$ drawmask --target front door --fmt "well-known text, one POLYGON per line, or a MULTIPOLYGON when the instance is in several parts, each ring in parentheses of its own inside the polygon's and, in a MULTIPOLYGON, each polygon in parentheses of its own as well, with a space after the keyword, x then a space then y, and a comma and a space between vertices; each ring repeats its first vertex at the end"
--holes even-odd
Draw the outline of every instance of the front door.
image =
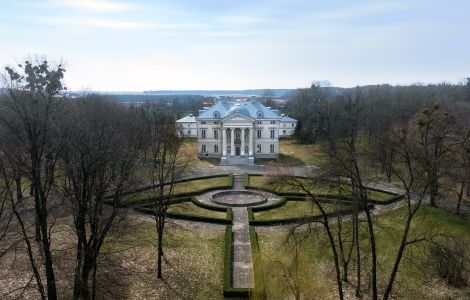
POLYGON ((236 153, 235 154, 236 156, 240 156, 240 147, 236 147, 236 152, 235 150, 236 153))

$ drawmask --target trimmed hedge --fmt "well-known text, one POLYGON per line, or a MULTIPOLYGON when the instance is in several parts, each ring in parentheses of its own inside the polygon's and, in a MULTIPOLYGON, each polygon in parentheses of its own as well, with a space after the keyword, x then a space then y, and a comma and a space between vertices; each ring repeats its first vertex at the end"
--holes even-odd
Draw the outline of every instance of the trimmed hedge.
MULTIPOLYGON (((213 175, 207 175, 199 177, 190 177, 181 179, 176 181, 175 183, 180 183, 197 180, 204 179, 218 178, 227 176, 227 174, 215 174, 213 175)), ((136 193, 155 188, 160 186, 160 184, 157 184, 153 185, 149 185, 133 189, 122 193, 122 196, 124 196, 136 193)), ((105 198, 109 198, 113 196, 108 196, 105 198)), ((233 178, 232 181, 233 183, 233 178)))
POLYGON ((281 197, 281 199, 279 201, 272 203, 268 205, 261 206, 250 208, 253 212, 268 210, 280 207, 286 204, 287 201, 289 201, 291 200, 286 197, 281 197))
MULTIPOLYGON (((184 220, 206 222, 220 224, 231 224, 233 217, 232 208, 215 207, 202 205, 198 205, 202 203, 193 200, 194 197, 189 197, 187 198, 179 198, 184 201, 181 201, 173 203, 171 205, 184 202, 191 202, 196 205, 202 208, 222 212, 226 212, 226 218, 217 218, 201 216, 193 215, 182 214, 182 213, 167 212, 166 215, 171 218, 184 220)), ((153 214, 153 209, 149 206, 139 206, 134 208, 134 210, 147 214, 153 214)))
MULTIPOLYGON (((214 186, 203 189, 196 192, 189 192, 176 194, 172 195, 171 200, 176 199, 192 197, 192 196, 199 195, 212 191, 222 189, 231 189, 233 186, 233 175, 231 172, 228 176, 228 181, 230 182, 226 185, 222 185, 214 186)), ((144 198, 127 204, 125 203, 121 206, 123 207, 144 206, 147 204, 145 203, 150 203, 156 198, 152 197, 147 197, 149 198, 144 198)), ((226 177, 228 175, 223 175, 225 176, 209 177, 210 178, 226 177)), ((206 179, 205 177, 200 177, 202 178, 193 179, 193 180, 206 179)), ((210 209, 210 208, 201 206, 199 207, 210 209)), ((195 204, 199 206, 197 203, 193 203, 195 204)), ((226 209, 224 209, 220 211, 224 211, 226 209)), ((185 181, 189 181, 191 180, 187 180, 185 181)))
POLYGON ((191 196, 193 197, 189 197, 190 201, 197 206, 201 208, 202 208, 215 211, 224 212, 228 209, 227 208, 219 206, 212 205, 207 203, 202 203, 204 202, 197 201, 195 196, 191 196))
MULTIPOLYGON (((249 219, 249 225, 257 226, 261 226, 280 225, 296 223, 305 222, 311 222, 318 221, 324 217, 320 214, 319 215, 289 218, 282 219, 260 220, 253 219, 249 219)), ((345 210, 328 213, 326 215, 328 218, 340 215, 345 215, 353 213, 354 209, 350 208, 345 210)), ((369 204, 369 208, 373 208, 373 204, 369 204)))
POLYGON ((223 218, 217 218, 201 216, 193 215, 189 215, 178 213, 167 212, 166 214, 168 218, 169 217, 176 219, 194 221, 204 222, 220 224, 231 224, 232 220, 230 220, 226 218, 222 219, 223 218))
MULTIPOLYGON (((193 215, 189 215, 178 213, 166 212, 166 216, 171 218, 183 220, 196 221, 209 223, 222 224, 231 224, 232 220, 228 218, 228 213, 226 218, 218 218, 202 216, 193 215)), ((150 207, 137 207, 133 210, 146 214, 154 215, 154 210, 150 207)))
MULTIPOLYGON (((245 180, 246 184, 246 189, 256 190, 260 190, 276 194, 276 195, 288 197, 303 197, 307 196, 307 193, 303 192, 298 193, 294 192, 278 192, 272 189, 263 187, 257 187, 249 185, 250 181, 250 176, 261 176, 263 175, 255 174, 250 175, 248 174, 244 174, 248 176, 245 180)), ((385 194, 394 195, 396 196, 385 201, 369 198, 368 202, 372 204, 383 205, 387 205, 399 201, 405 196, 391 192, 382 190, 375 188, 368 187, 365 189, 372 191, 380 192, 385 194)), ((323 195, 319 195, 320 198, 335 200, 335 199, 340 200, 353 202, 350 196, 342 196, 334 194, 325 194, 323 195)), ((299 176, 299 178, 304 178, 306 177, 299 176)))
POLYGON ((250 225, 249 232, 251 244, 252 257, 253 267, 253 272, 255 288, 250 291, 256 291, 258 298, 262 299, 266 299, 266 286, 263 280, 264 278, 263 272, 261 264, 261 252, 259 247, 258 236, 254 227, 250 225))

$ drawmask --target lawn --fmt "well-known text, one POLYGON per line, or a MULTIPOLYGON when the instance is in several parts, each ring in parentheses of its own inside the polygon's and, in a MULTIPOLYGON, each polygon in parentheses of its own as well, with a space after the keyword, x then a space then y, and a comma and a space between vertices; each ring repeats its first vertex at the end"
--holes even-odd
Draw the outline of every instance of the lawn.
POLYGON ((300 144, 294 140, 288 139, 279 140, 280 149, 279 160, 262 160, 258 163, 265 164, 273 165, 294 166, 299 166, 314 165, 318 166, 322 165, 326 163, 327 158, 322 151, 319 144, 300 144))
POLYGON ((197 138, 186 138, 184 141, 183 147, 182 148, 182 152, 187 156, 191 157, 191 159, 188 166, 189 169, 193 169, 201 167, 205 167, 219 164, 219 159, 199 159, 198 156, 197 142, 197 138))
MULTIPOLYGON (((268 299, 278 299, 293 298, 293 291, 299 291, 303 298, 309 299, 313 294, 315 299, 337 299, 337 293, 334 270, 330 248, 325 234, 322 228, 318 227, 308 235, 306 229, 298 229, 294 235, 289 235, 287 230, 258 230, 262 260, 261 268, 265 284, 268 288, 268 299), (305 238, 298 248, 294 246, 293 237, 300 239, 305 238), (298 254, 296 263, 295 254, 298 254)), ((407 248, 406 252, 400 266, 399 273, 394 286, 393 298, 400 299, 468 299, 470 295, 469 287, 455 288, 447 285, 436 275, 429 252, 428 242, 421 242, 407 248)), ((379 270, 378 277, 379 293, 382 293, 393 263, 402 233, 406 209, 400 208, 377 217, 375 229, 376 233, 379 270)), ((451 235, 470 244, 470 221, 447 213, 441 210, 424 206, 417 216, 411 231, 411 237, 420 237, 432 232, 436 235, 451 235)), ((354 286, 345 284, 346 298, 354 298, 354 286)), ((368 258, 363 258, 363 274, 369 274, 368 258)), ((355 280, 354 261, 352 261, 349 277, 353 284, 355 280)), ((367 228, 362 224, 361 235, 366 238, 367 228)), ((368 244, 365 239, 361 244, 362 250, 367 250, 368 244)), ((349 227, 350 222, 344 222, 345 228, 349 227)), ((362 284, 367 285, 367 275, 362 284)), ((363 252, 366 257, 371 253, 363 252)))
MULTIPOLYGON (((229 180, 230 176, 224 176, 220 177, 203 179, 198 179, 190 181, 178 183, 174 185, 173 195, 184 193, 191 193, 196 194, 201 191, 208 188, 222 186, 226 186, 230 184, 229 180)), ((155 190, 148 190, 129 195, 124 198, 123 203, 131 203, 155 196, 155 190)))
POLYGON ((163 280, 157 280, 155 271, 156 261, 156 235, 154 222, 148 217, 144 222, 140 216, 138 221, 132 221, 133 217, 124 223, 107 238, 103 246, 103 263, 107 263, 107 273, 100 276, 110 277, 107 288, 112 289, 114 299, 157 299, 223 299, 222 291, 223 269, 223 227, 199 227, 194 225, 180 224, 168 224, 165 228, 164 243, 163 280), (120 282, 115 282, 117 278, 120 282))
POLYGON ((170 206, 168 210, 169 213, 183 214, 185 215, 205 217, 225 219, 226 217, 226 213, 224 212, 215 211, 206 209, 199 207, 193 203, 191 202, 182 202, 184 203, 175 204, 170 206))
MULTIPOLYGON (((309 201, 287 201, 287 203, 280 207, 264 211, 255 212, 254 214, 255 220, 274 220, 305 217, 314 216, 320 215, 321 213, 318 207, 309 201)), ((332 204, 328 204, 322 203, 322 207, 327 213, 337 211, 337 205, 332 204)))
MULTIPOLYGON (((272 184, 269 177, 265 176, 249 176, 249 185, 255 187, 272 189, 277 192, 291 192, 304 193, 304 191, 297 189, 293 189, 292 187, 272 184)), ((312 192, 317 195, 339 195, 340 191, 339 188, 325 184, 315 184, 312 188, 312 192)), ((368 194, 369 198, 374 200, 381 201, 387 201, 397 196, 391 194, 373 190, 368 190, 368 194)), ((350 187, 346 186, 341 190, 341 194, 345 196, 349 193, 349 188, 350 187)), ((298 180, 303 181, 308 185, 307 179, 300 179, 298 180)))

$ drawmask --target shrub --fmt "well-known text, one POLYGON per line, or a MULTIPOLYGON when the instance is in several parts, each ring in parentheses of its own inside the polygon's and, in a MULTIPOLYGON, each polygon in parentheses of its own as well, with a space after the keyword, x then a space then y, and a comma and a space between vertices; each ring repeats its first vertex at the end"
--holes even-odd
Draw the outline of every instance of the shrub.
POLYGON ((440 277, 445 280, 447 284, 456 287, 461 287, 467 285, 470 273, 469 262, 469 245, 461 239, 454 237, 447 237, 440 241, 430 243, 430 250, 432 266, 440 277))

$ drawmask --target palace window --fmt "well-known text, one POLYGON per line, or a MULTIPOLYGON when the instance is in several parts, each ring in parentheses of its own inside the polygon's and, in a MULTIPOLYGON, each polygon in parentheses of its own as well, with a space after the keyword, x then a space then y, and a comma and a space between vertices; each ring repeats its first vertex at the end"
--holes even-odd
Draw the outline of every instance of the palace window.
POLYGON ((257 144, 257 145, 256 149, 257 153, 261 153, 261 144, 257 144))
POLYGON ((262 124, 262 121, 257 121, 257 124, 262 124))
POLYGON ((203 129, 201 131, 201 138, 204 139, 206 138, 206 131, 207 130, 203 129))
POLYGON ((270 144, 270 153, 274 153, 275 145, 274 144, 270 144))
POLYGON ((263 116, 262 112, 260 111, 258 111, 257 114, 257 118, 262 118, 263 116))
POLYGON ((270 138, 273 139, 275 138, 275 131, 276 130, 272 129, 270 131, 270 138))
POLYGON ((218 139, 219 137, 218 130, 214 130, 214 139, 218 139))
POLYGON ((271 121, 271 124, 276 124, 276 122, 275 121, 271 121))
POLYGON ((203 124, 203 125, 207 123, 204 121, 202 121, 201 124, 203 124))
POLYGON ((218 145, 214 145, 214 153, 218 153, 218 145))
POLYGON ((260 139, 262 135, 262 129, 258 129, 257 132, 257 138, 260 139))
POLYGON ((206 145, 204 144, 202 144, 201 151, 203 153, 207 152, 206 151, 206 145))
POLYGON ((220 116, 219 112, 217 111, 216 110, 213 114, 214 119, 215 118, 219 118, 220 116))

